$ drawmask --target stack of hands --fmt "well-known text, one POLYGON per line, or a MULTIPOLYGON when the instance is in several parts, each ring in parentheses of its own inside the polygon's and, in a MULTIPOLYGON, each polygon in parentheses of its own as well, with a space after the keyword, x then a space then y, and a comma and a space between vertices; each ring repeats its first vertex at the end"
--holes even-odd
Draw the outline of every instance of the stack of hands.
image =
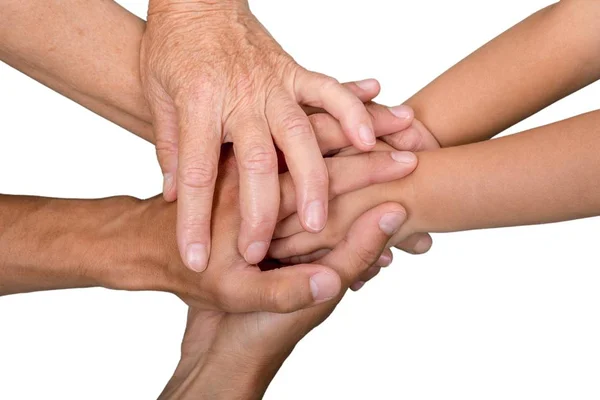
POLYGON ((99 286, 125 290, 160 290, 176 294, 190 306, 181 360, 161 398, 260 398, 282 363, 305 335, 327 318, 349 288, 357 290, 392 262, 392 246, 417 255, 432 247, 428 231, 448 231, 547 222, 596 215, 600 206, 600 196, 574 196, 595 181, 598 113, 490 142, 456 146, 486 140, 539 109, 599 78, 600 62, 589 60, 588 50, 598 39, 583 40, 573 26, 585 31, 596 25, 590 13, 565 1, 531 17, 443 75, 403 105, 389 108, 373 102, 380 89, 377 80, 342 83, 299 66, 257 21, 244 0, 194 1, 150 0, 147 24, 110 1, 21 2, 8 0, 1 4, 0 59, 154 144, 164 177, 164 195, 143 201, 124 196, 92 201, 6 196, 0 198, 1 233, 0 250, 0 295, 62 288, 99 286), (553 36, 572 38, 579 46, 556 45, 557 59, 585 59, 587 68, 553 61, 527 49, 543 40, 554 46, 553 36), (569 169, 549 172, 555 159, 574 158, 569 169), (504 62, 521 57, 531 62, 516 62, 510 77, 504 62), (551 80, 540 71, 549 70, 568 78, 551 80), (565 129, 579 132, 577 143, 562 134, 565 129), (557 25, 554 20, 579 23, 557 25), (530 157, 535 150, 545 157, 530 157), (564 148, 579 149, 565 155, 564 148))

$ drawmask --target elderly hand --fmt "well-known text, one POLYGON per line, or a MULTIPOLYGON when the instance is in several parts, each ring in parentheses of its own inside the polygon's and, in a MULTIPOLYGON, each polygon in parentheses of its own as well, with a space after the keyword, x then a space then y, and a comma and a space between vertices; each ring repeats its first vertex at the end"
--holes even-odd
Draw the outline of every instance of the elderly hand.
MULTIPOLYGON (((362 150, 369 150, 376 143, 372 123, 362 101, 347 88, 331 78, 302 68, 283 50, 251 13, 246 0, 192 1, 150 0, 147 28, 142 40, 141 69, 143 87, 153 115, 158 157, 164 174, 164 195, 169 202, 178 197, 177 232, 178 247, 186 266, 195 271, 202 271, 207 267, 211 246, 210 224, 220 144, 233 141, 240 173, 241 228, 238 245, 240 252, 250 264, 264 259, 275 227, 279 202, 276 145, 283 152, 297 191, 297 208, 304 230, 317 233, 325 227, 328 210, 328 180, 326 168, 308 117, 301 105, 322 108, 339 120, 351 143, 362 150)), ((364 86, 377 86, 374 81, 365 81, 364 86)))

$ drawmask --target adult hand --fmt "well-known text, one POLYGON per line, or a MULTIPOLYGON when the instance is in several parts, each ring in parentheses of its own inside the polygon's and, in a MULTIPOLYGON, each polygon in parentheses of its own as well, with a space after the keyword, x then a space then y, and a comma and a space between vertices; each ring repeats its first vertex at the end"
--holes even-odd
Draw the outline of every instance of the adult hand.
POLYGON ((158 156, 164 175, 164 193, 167 200, 179 199, 177 219, 177 240, 182 259, 189 268, 195 271, 203 271, 208 264, 211 246, 210 225, 220 146, 224 142, 233 142, 240 172, 241 227, 238 244, 240 253, 252 264, 264 259, 276 223, 279 198, 275 144, 284 154, 297 191, 297 208, 305 230, 317 233, 324 228, 327 218, 328 176, 312 127, 301 105, 322 108, 339 120, 346 135, 356 147, 368 151, 375 143, 372 123, 362 101, 347 88, 331 78, 302 68, 281 48, 252 14, 246 0, 194 1, 150 0, 147 27, 142 41, 141 62, 142 83, 153 115, 158 156))
MULTIPOLYGON (((340 292, 340 278, 334 270, 321 265, 305 264, 262 272, 258 266, 248 264, 239 254, 235 245, 239 232, 238 172, 235 158, 231 155, 222 156, 216 192, 214 215, 214 251, 210 261, 211 268, 201 275, 196 274, 183 266, 177 247, 175 236, 176 205, 157 198, 142 202, 138 211, 132 213, 126 224, 130 237, 137 238, 138 242, 134 247, 143 250, 139 268, 146 271, 153 271, 152 276, 161 278, 150 287, 144 282, 138 283, 142 287, 173 292, 197 309, 236 312, 266 311, 279 312, 289 312, 327 302, 340 292)), ((416 166, 415 157, 409 162, 394 160, 389 153, 381 152, 375 157, 369 154, 361 154, 327 161, 331 178, 329 198, 335 199, 338 195, 363 188, 374 182, 388 182, 410 174, 416 166), (352 171, 349 166, 357 166, 359 171, 352 171)), ((286 192, 276 220, 295 213, 292 177, 289 173, 281 174, 280 185, 286 192)), ((232 153, 226 149, 223 153, 232 153)))
MULTIPOLYGON (((175 372, 160 398, 180 400, 202 398, 221 399, 260 399, 280 367, 298 342, 315 327, 327 318, 342 298, 349 284, 357 280, 372 264, 376 263, 390 237, 400 229, 405 217, 404 209, 399 204, 387 203, 368 211, 356 221, 344 239, 329 254, 314 262, 337 272, 341 278, 342 289, 335 299, 323 305, 289 314, 279 314, 263 312, 237 314, 204 311, 191 307, 188 314, 188 322, 182 345, 181 359, 175 372)), ((225 229, 236 229, 236 219, 229 218, 220 221, 225 229)), ((216 207, 230 206, 220 200, 216 207)))

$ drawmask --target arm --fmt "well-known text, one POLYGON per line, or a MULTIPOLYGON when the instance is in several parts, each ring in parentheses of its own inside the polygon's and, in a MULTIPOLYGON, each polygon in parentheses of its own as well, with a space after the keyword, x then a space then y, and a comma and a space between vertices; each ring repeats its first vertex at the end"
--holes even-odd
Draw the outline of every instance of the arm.
POLYGON ((144 22, 112 1, 67 0, 63 1, 29 1, 7 0, 0 3, 0 59, 8 64, 87 108, 129 130, 146 140, 154 142, 150 113, 142 91, 139 70, 140 43, 145 27, 144 22))
POLYGON ((333 247, 341 238, 339 232, 346 232, 352 222, 365 210, 384 201, 395 201, 404 205, 408 212, 408 222, 394 240, 401 240, 409 234, 428 231, 442 232, 555 222, 600 215, 600 157, 600 110, 539 128, 490 141, 419 153, 419 165, 412 175, 403 180, 375 186, 341 196, 332 202, 335 217, 321 235, 301 234, 294 216, 288 218, 277 229, 276 236, 282 238, 273 243, 271 255, 277 258, 310 253, 319 249, 333 247))
POLYGON ((146 272, 142 266, 145 256, 140 255, 142 249, 132 250, 137 247, 128 247, 127 243, 131 244, 133 237, 126 234, 127 221, 140 202, 132 198, 118 197, 100 200, 66 200, 19 196, 0 196, 0 264, 0 296, 18 293, 46 290, 100 286, 117 289, 133 289, 135 280, 143 286, 153 287, 151 268, 146 272))
POLYGON ((488 139, 560 99, 600 79, 600 37, 597 33, 597 22, 600 17, 600 2, 580 0, 563 0, 536 13, 499 36, 451 68, 407 101, 415 110, 415 116, 425 124, 443 147, 453 146, 488 139))

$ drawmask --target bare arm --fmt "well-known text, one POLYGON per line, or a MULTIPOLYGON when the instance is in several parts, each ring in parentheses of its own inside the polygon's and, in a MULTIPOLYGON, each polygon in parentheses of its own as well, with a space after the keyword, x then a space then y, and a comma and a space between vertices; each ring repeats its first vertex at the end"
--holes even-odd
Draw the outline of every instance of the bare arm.
POLYGON ((65 0, 61 1, 29 1, 7 0, 0 3, 0 60, 100 115, 114 122, 148 141, 154 141, 151 123, 151 117, 141 87, 139 72, 140 43, 146 23, 112 1, 65 0))
POLYGON ((272 257, 281 258, 311 253, 316 250, 335 246, 354 220, 363 212, 382 202, 394 201, 404 205, 408 213, 408 221, 394 239, 395 243, 416 232, 443 232, 556 222, 600 215, 600 110, 567 120, 521 133, 489 141, 419 153, 419 165, 414 173, 405 179, 390 183, 376 185, 335 198, 331 205, 334 216, 323 233, 316 235, 301 232, 296 216, 288 217, 278 228, 275 236, 281 238, 273 243, 271 253, 272 257))
POLYGON ((19 293, 46 290, 100 286, 118 289, 132 289, 134 281, 150 283, 152 277, 141 268, 145 257, 127 245, 133 243, 135 236, 127 234, 127 224, 139 201, 131 198, 121 197, 99 200, 66 200, 20 196, 0 196, 0 296, 19 293))
POLYGON ((600 17, 600 2, 581 0, 563 0, 536 13, 482 47, 443 74, 406 102, 415 109, 415 116, 429 128, 443 147, 453 146, 488 139, 560 99, 600 79, 600 36, 598 32, 598 21, 600 17))

